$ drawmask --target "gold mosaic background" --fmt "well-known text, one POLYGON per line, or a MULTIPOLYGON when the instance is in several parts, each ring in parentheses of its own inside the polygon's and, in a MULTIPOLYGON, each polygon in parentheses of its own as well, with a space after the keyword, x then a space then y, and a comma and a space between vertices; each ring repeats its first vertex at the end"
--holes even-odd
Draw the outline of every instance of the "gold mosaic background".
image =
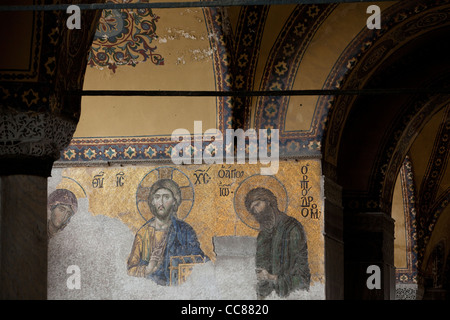
POLYGON ((71 190, 79 198, 87 197, 89 201, 89 210, 92 215, 103 215, 120 220, 135 233, 151 216, 146 200, 146 189, 160 177, 173 178, 182 188, 183 202, 178 211, 178 218, 183 219, 195 229, 203 250, 214 262, 216 258, 212 239, 216 236, 247 236, 256 237, 258 233, 258 224, 249 218, 242 201, 247 191, 258 186, 270 188, 278 198, 279 209, 294 217, 303 224, 307 237, 310 269, 313 282, 324 283, 323 202, 320 160, 280 161, 278 173, 272 176, 260 176, 260 164, 187 165, 181 166, 170 165, 111 167, 79 167, 67 168, 62 171, 62 178, 57 187, 71 190))

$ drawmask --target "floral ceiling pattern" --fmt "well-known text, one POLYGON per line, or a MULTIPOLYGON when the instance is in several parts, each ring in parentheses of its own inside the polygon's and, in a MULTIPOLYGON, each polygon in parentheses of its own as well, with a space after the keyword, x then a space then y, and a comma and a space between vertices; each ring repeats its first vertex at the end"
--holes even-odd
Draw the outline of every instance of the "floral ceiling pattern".
MULTIPOLYGON (((115 72, 118 66, 127 65, 136 66, 137 63, 149 61, 156 65, 164 65, 164 58, 156 52, 157 48, 153 43, 157 38, 156 31, 156 27, 159 17, 149 8, 132 10, 107 9, 103 10, 98 25, 92 46, 89 52, 88 63, 91 67, 108 68, 115 72)), ((119 3, 119 0, 109 1, 119 3)))

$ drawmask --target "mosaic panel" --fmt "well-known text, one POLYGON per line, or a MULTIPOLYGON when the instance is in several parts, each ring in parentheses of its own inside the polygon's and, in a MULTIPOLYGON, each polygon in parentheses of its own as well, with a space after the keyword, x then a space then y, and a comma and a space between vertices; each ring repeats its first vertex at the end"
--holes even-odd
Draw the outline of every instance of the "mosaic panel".
POLYGON ((48 219, 49 223, 49 296, 69 298, 109 297, 146 299, 156 296, 170 298, 219 298, 324 299, 324 263, 323 210, 320 169, 320 162, 316 160, 281 162, 279 172, 272 176, 260 175, 260 165, 241 164, 220 165, 93 167, 55 169, 49 183, 48 219), (84 276, 81 289, 69 291, 66 287, 66 268, 71 265, 79 266, 84 276))

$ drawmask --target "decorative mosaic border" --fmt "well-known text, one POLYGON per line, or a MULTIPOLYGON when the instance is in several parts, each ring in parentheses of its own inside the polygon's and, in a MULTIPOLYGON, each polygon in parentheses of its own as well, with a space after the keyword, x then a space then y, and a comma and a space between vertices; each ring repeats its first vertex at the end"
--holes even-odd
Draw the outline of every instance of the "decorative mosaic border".
MULTIPOLYGON (((225 22, 219 8, 203 8, 203 13, 205 18, 208 34, 214 35, 208 39, 210 39, 210 44, 213 54, 213 63, 215 79, 215 87, 217 91, 232 91, 231 63, 230 65, 231 58, 229 50, 230 44, 230 38, 225 34, 223 26, 226 22, 225 22)), ((216 101, 217 109, 217 118, 218 130, 225 133, 225 129, 232 128, 233 126, 233 116, 232 111, 233 99, 230 97, 217 97, 216 101)))
MULTIPOLYGON (((447 97, 444 95, 435 96, 417 97, 412 96, 408 102, 403 107, 404 112, 401 120, 396 127, 392 128, 386 135, 384 150, 388 151, 379 156, 375 163, 378 164, 373 167, 372 180, 369 189, 379 196, 379 208, 387 211, 391 204, 392 194, 399 170, 415 136, 431 118, 435 111, 447 101, 447 97)), ((439 79, 444 82, 449 80, 439 79)))
POLYGON ((413 169, 409 156, 407 156, 404 161, 403 165, 400 172, 400 178, 403 202, 406 234, 406 246, 407 264, 406 268, 396 268, 395 274, 396 284, 417 284, 418 256, 417 257, 418 250, 416 224, 416 194, 413 169))
MULTIPOLYGON (((270 58, 266 65, 260 90, 288 90, 292 89, 304 52, 319 27, 336 7, 337 4, 322 5, 297 5, 284 26, 285 31, 281 32, 274 45, 270 54, 270 58)), ((289 103, 289 97, 276 97, 265 96, 258 99, 254 118, 255 128, 278 128, 280 132, 280 154, 287 156, 313 156, 320 155, 322 134, 323 128, 327 114, 328 108, 317 103, 310 131, 285 131, 284 127, 287 110, 289 103)))
POLYGON ((431 237, 434 228, 441 214, 446 208, 450 203, 450 189, 447 189, 435 202, 435 204, 432 209, 433 214, 429 218, 427 224, 423 221, 419 221, 418 239, 419 247, 418 254, 419 262, 420 266, 423 262, 425 254, 426 247, 431 237))
MULTIPOLYGON (((152 138, 147 138, 138 137, 134 138, 117 138, 99 139, 95 138, 91 139, 77 139, 78 145, 72 144, 61 153, 65 161, 74 162, 104 161, 109 162, 137 161, 141 160, 154 161, 170 161, 172 150, 177 143, 171 142, 170 138, 162 138, 158 137, 152 138)), ((202 150, 198 150, 192 147, 190 151, 192 157, 201 156, 204 151, 210 152, 211 145, 211 141, 204 141, 202 150)), ((195 146, 192 140, 192 146, 195 146)))
POLYGON ((440 183, 445 173, 447 163, 449 158, 450 146, 449 138, 450 134, 450 104, 446 106, 444 113, 443 120, 438 129, 437 138, 434 142, 431 156, 421 185, 419 197, 419 203, 420 205, 419 210, 421 215, 424 219, 428 219, 433 213, 431 210, 438 194, 440 183))
POLYGON ((419 263, 423 263, 426 248, 436 224, 441 214, 450 203, 450 187, 439 195, 439 187, 446 170, 450 154, 450 141, 448 138, 450 134, 450 104, 446 103, 442 122, 439 127, 437 132, 429 162, 421 184, 421 192, 418 196, 418 234, 419 252, 418 250, 419 263))
MULTIPOLYGON (((232 45, 231 52, 233 56, 232 60, 233 64, 232 68, 233 72, 233 88, 237 91, 242 90, 253 91, 257 63, 260 53, 260 48, 266 20, 269 12, 270 6, 245 6, 241 8, 236 30, 236 39, 232 41, 232 45)), ((246 130, 250 127, 251 117, 252 97, 235 97, 233 102, 233 128, 246 130)))

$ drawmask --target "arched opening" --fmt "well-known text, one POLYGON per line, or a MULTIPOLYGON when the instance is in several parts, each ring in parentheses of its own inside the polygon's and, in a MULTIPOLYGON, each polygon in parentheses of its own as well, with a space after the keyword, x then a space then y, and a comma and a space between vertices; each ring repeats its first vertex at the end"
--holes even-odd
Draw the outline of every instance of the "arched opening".
MULTIPOLYGON (((388 94, 380 95, 363 95, 356 97, 346 96, 338 97, 333 101, 328 120, 324 143, 324 165, 325 175, 331 178, 342 187, 344 250, 344 297, 350 299, 395 299, 394 222, 391 214, 394 189, 396 181, 409 150, 423 128, 449 101, 448 95, 430 94, 419 95, 388 94), (372 290, 367 286, 368 268, 372 264, 381 268, 381 290, 372 290)), ((372 43, 370 49, 360 54, 353 67, 339 84, 341 88, 375 89, 410 88, 446 88, 448 84, 446 75, 450 69, 447 57, 450 47, 443 39, 449 36, 449 29, 444 23, 429 29, 421 34, 404 33, 402 40, 409 39, 400 44, 398 36, 406 29, 405 25, 414 25, 406 23, 403 27, 393 25, 391 30, 372 43)), ((428 222, 418 226, 424 230, 430 226, 428 222)), ((426 143, 433 145, 433 140, 426 143)))
MULTIPOLYGON (((397 180, 392 203, 392 216, 395 221, 394 261, 396 268, 396 299, 424 299, 435 298, 440 299, 439 295, 426 293, 428 289, 438 289, 442 291, 442 281, 439 288, 433 287, 432 282, 425 280, 432 277, 428 260, 431 252, 437 243, 447 238, 448 230, 447 222, 448 218, 448 145, 447 141, 448 131, 448 116, 449 108, 447 103, 444 107, 437 111, 433 116, 423 127, 408 150, 408 154, 402 166, 397 180)), ((439 273, 444 274, 443 266, 439 269, 439 273)))

